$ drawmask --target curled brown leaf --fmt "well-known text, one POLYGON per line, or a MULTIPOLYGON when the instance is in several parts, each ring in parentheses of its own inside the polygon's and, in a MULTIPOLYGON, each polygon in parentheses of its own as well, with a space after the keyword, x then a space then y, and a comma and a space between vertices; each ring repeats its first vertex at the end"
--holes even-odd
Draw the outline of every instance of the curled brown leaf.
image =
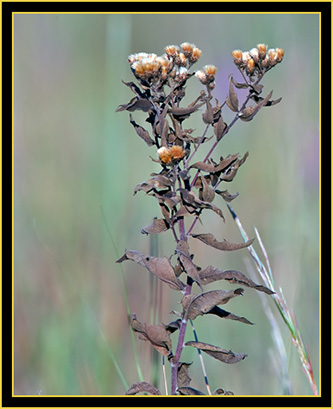
POLYGON ((148 131, 141 126, 136 123, 133 118, 131 114, 130 115, 130 123, 134 126, 135 130, 139 137, 143 139, 149 147, 150 146, 151 146, 155 144, 155 143, 151 138, 148 131))
POLYGON ((139 338, 145 341, 149 341, 154 348, 160 353, 165 356, 168 357, 172 356, 172 345, 170 337, 171 332, 167 329, 168 327, 162 324, 158 325, 153 325, 145 323, 138 322, 136 315, 132 314, 131 326, 132 330, 139 333, 139 338))
POLYGON ((226 101, 227 104, 230 109, 235 112, 238 112, 238 98, 233 86, 233 78, 231 74, 229 77, 229 90, 228 95, 226 101))
POLYGON ((183 312, 183 317, 193 320, 200 315, 208 314, 216 305, 226 304, 230 299, 243 294, 243 288, 237 288, 239 289, 229 291, 219 290, 215 290, 199 294, 199 295, 190 294, 184 296, 182 300, 183 312))
POLYGON ((228 319, 240 322, 246 324, 250 325, 254 325, 253 323, 244 317, 241 317, 231 313, 217 306, 214 306, 208 313, 208 314, 212 314, 220 317, 221 318, 228 319))
POLYGON ((201 342, 189 341, 190 342, 186 342, 185 346, 191 346, 199 349, 216 359, 222 362, 229 364, 233 364, 238 362, 244 359, 247 355, 243 353, 235 353, 230 350, 226 350, 216 346, 209 344, 201 342))
POLYGON ((192 234, 191 236, 198 239, 207 245, 208 245, 214 248, 225 251, 232 251, 244 248, 249 246, 253 243, 254 239, 251 239, 246 242, 242 243, 233 243, 226 240, 221 241, 223 242, 217 240, 212 234, 208 233, 204 234, 192 234))
POLYGON ((162 218, 163 219, 154 218, 153 222, 150 224, 142 228, 141 233, 144 234, 157 234, 165 231, 169 229, 169 224, 166 220, 162 218))
POLYGON ((267 97, 263 99, 258 103, 256 105, 247 107, 242 110, 238 115, 240 119, 244 121, 248 121, 252 120, 257 113, 258 113, 261 108, 267 104, 272 95, 273 91, 271 91, 267 96, 267 97))
POLYGON ((225 280, 233 284, 238 284, 246 286, 268 294, 272 294, 275 293, 268 288, 262 285, 256 283, 249 278, 244 274, 239 271, 235 270, 221 270, 213 266, 208 266, 208 267, 200 271, 199 274, 202 284, 209 284, 216 281, 221 280, 225 280))
POLYGON ((153 106, 150 101, 144 98, 137 97, 133 97, 127 104, 122 104, 117 107, 116 112, 118 112, 126 110, 132 112, 136 110, 140 110, 144 112, 147 112, 153 108, 153 106))
POLYGON ((177 290, 181 290, 184 288, 184 284, 176 277, 174 270, 168 258, 166 257, 155 257, 146 255, 138 251, 134 250, 126 250, 125 255, 116 262, 120 263, 126 260, 130 260, 134 261, 144 267, 150 272, 157 277, 162 281, 166 283, 173 289, 177 290))
POLYGON ((152 385, 147 382, 143 381, 142 382, 138 382, 131 385, 129 389, 127 390, 125 394, 128 395, 135 395, 142 392, 148 393, 152 395, 161 395, 160 391, 152 385))
POLYGON ((192 261, 191 256, 189 252, 189 247, 188 243, 183 240, 180 240, 177 244, 176 253, 183 269, 186 273, 189 276, 202 288, 201 286, 199 274, 199 269, 192 261))

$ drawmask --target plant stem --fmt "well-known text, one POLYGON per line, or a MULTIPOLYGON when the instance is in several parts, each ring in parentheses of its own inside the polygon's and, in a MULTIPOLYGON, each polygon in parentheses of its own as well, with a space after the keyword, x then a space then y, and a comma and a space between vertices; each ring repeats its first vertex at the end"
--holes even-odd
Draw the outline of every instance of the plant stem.
MULTIPOLYGON (((184 316, 181 323, 176 351, 175 355, 171 361, 171 394, 174 395, 176 394, 177 384, 178 368, 181 354, 184 346, 184 342, 187 324, 188 320, 186 316, 184 316)), ((188 278, 184 296, 190 294, 191 292, 193 280, 189 276, 188 278)))

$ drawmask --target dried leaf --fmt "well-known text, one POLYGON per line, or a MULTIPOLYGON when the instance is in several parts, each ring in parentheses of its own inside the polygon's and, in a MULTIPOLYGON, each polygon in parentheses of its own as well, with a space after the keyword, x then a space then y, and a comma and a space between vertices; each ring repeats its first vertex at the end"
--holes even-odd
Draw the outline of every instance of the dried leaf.
POLYGON ((138 251, 134 250, 126 250, 125 255, 116 262, 120 263, 126 260, 130 260, 134 261, 144 267, 149 271, 156 276, 162 281, 166 283, 173 289, 177 290, 181 290, 184 288, 184 284, 176 277, 174 270, 168 258, 163 256, 162 258, 156 257, 148 256, 138 251))
POLYGON ((132 318, 131 325, 132 330, 139 333, 139 338, 145 341, 149 341, 156 350, 163 355, 167 357, 172 356, 172 345, 170 337, 170 331, 166 330, 167 326, 163 325, 153 325, 145 323, 143 324, 136 319, 136 314, 132 314, 132 318))
POLYGON ((153 107, 150 101, 146 99, 137 97, 135 97, 131 99, 129 103, 119 105, 115 112, 118 112, 126 110, 132 112, 136 110, 140 110, 144 112, 147 112, 153 108, 153 107))
POLYGON ((254 84, 250 86, 254 93, 258 94, 257 95, 261 94, 262 91, 264 87, 262 84, 254 84))
POLYGON ((194 388, 190 387, 186 386, 188 387, 181 387, 176 390, 182 395, 205 395, 204 393, 194 388))
POLYGON ((229 319, 244 323, 244 324, 253 325, 255 325, 254 324, 244 317, 241 317, 224 310, 217 306, 215 306, 207 313, 219 316, 220 318, 229 319))
POLYGON ((148 180, 137 185, 134 190, 134 196, 138 191, 142 190, 147 193, 148 193, 153 190, 157 191, 165 189, 170 190, 170 189, 173 184, 173 182, 165 176, 161 175, 157 175, 152 178, 148 180))
POLYGON ((180 329, 181 323, 181 319, 178 319, 178 320, 170 322, 170 323, 165 326, 165 328, 168 332, 172 333, 179 329, 180 329))
POLYGON ((179 189, 179 190, 181 194, 182 201, 185 206, 189 211, 188 206, 191 206, 198 209, 208 209, 212 210, 217 214, 224 220, 224 217, 222 212, 218 207, 211 203, 201 200, 192 192, 185 189, 179 189))
POLYGON ((169 124, 166 118, 162 122, 161 142, 161 147, 168 147, 168 140, 169 128, 169 124))
POLYGON ((219 163, 220 164, 211 164, 204 162, 197 162, 189 167, 192 168, 196 168, 196 169, 211 173, 215 173, 224 171, 238 159, 239 155, 238 152, 237 154, 231 155, 230 155, 224 159, 222 157, 221 159, 219 163))
POLYGON ((144 140, 148 146, 151 146, 155 144, 155 143, 151 138, 147 130, 146 130, 141 126, 136 123, 133 119, 132 115, 130 113, 130 122, 134 127, 138 136, 144 140))
POLYGON ((192 234, 192 237, 196 238, 200 240, 204 243, 210 246, 220 250, 227 251, 232 251, 240 249, 246 247, 250 246, 253 243, 254 239, 251 239, 246 242, 242 243, 233 243, 226 240, 224 240, 221 242, 216 240, 216 239, 212 234, 208 233, 206 234, 192 234))
POLYGON ((226 101, 227 104, 230 109, 235 112, 238 112, 238 98, 236 93, 234 89, 232 80, 233 78, 231 74, 229 77, 229 90, 228 95, 226 101))
POLYGON ((189 368, 192 363, 180 362, 178 368, 177 382, 178 388, 184 387, 188 387, 190 384, 191 379, 188 372, 189 372, 189 368))
POLYGON ((214 120, 214 118, 213 109, 211 104, 208 100, 206 103, 206 109, 204 113, 202 114, 203 122, 206 124, 212 124, 214 120))
POLYGON ((122 80, 122 83, 127 86, 131 89, 133 93, 135 93, 138 97, 143 98, 144 98, 144 95, 139 88, 135 83, 131 81, 132 82, 126 82, 122 80))
POLYGON ((250 279, 244 274, 238 271, 234 270, 220 270, 213 266, 208 266, 208 267, 200 271, 199 274, 202 284, 209 284, 216 281, 221 280, 226 280, 233 284, 238 284, 246 286, 268 294, 272 294, 275 293, 268 288, 262 285, 256 283, 250 279))
POLYGON ((234 80, 232 76, 231 75, 231 80, 233 84, 234 84, 236 88, 241 89, 245 89, 250 87, 252 86, 246 83, 239 83, 234 80))
POLYGON ((219 194, 226 202, 230 202, 238 196, 239 194, 238 192, 233 195, 228 192, 228 190, 221 191, 219 190, 215 190, 215 193, 219 194))
POLYGON ((183 316, 189 319, 194 320, 197 316, 209 313, 216 305, 226 304, 229 300, 239 295, 243 294, 243 288, 237 288, 239 289, 229 291, 219 290, 215 290, 199 294, 200 295, 189 294, 191 295, 185 295, 182 300, 183 312, 183 316))
POLYGON ((162 218, 163 219, 154 218, 153 222, 150 224, 142 228, 141 233, 144 234, 157 234, 165 231, 169 229, 169 224, 166 220, 162 218))
POLYGON ((177 244, 176 253, 183 268, 187 275, 189 276, 202 288, 201 286, 199 274, 199 268, 193 263, 189 252, 189 248, 188 243, 183 240, 180 240, 177 244))
POLYGON ((150 394, 153 395, 161 395, 160 391, 156 388, 147 382, 143 381, 142 382, 138 382, 133 384, 126 392, 125 394, 128 395, 135 395, 141 392, 145 392, 150 394))
POLYGON ((175 107, 168 110, 168 113, 171 113, 177 121, 182 121, 187 118, 194 112, 198 110, 205 102, 204 102, 193 105, 191 104, 187 107, 175 107))
POLYGON ((199 199, 210 203, 211 202, 214 200, 215 196, 215 192, 208 184, 205 177, 202 175, 200 175, 201 180, 202 184, 202 188, 199 191, 199 199))
POLYGON ((244 158, 239 159, 232 164, 229 169, 226 170, 220 178, 221 180, 225 181, 230 182, 233 180, 237 173, 240 166, 244 163, 250 153, 246 152, 243 157, 244 158))
POLYGON ((214 125, 214 132, 216 136, 217 141, 220 141, 227 126, 227 125, 224 121, 222 115, 221 115, 219 119, 214 125))
POLYGON ((241 120, 245 121, 249 121, 253 119, 253 118, 258 112, 261 108, 267 104, 272 95, 273 91, 271 91, 267 96, 265 99, 263 99, 257 104, 256 105, 247 107, 241 111, 238 115, 241 120))
MULTIPOLYGON (((271 100, 266 103, 265 106, 273 106, 279 103, 282 99, 282 97, 281 97, 276 100, 271 100)), ((256 96, 258 95, 253 94, 251 97, 254 101, 258 103, 259 102, 265 99, 262 97, 256 96)))
POLYGON ((216 346, 201 342, 190 341, 185 344, 185 346, 191 346, 199 349, 216 359, 225 363, 232 364, 236 363, 244 359, 247 355, 243 353, 235 353, 230 350, 229 351, 216 346))

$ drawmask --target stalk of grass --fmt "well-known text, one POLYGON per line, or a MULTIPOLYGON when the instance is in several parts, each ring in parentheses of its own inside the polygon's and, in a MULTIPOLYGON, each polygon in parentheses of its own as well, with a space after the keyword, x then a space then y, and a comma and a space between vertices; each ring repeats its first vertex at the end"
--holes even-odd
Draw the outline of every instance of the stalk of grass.
MULTIPOLYGON (((143 376, 141 368, 139 361, 136 347, 135 338, 133 333, 130 329, 132 347, 136 368, 140 381, 143 381, 143 376)), ((126 284, 125 276, 122 264, 120 265, 121 277, 122 275, 123 291, 126 308, 127 316, 129 317, 131 316, 131 312, 129 304, 128 294, 126 284)), ((114 250, 116 257, 119 258, 119 255, 117 247, 110 230, 108 226, 105 214, 103 208, 101 208, 101 211, 105 226, 114 250)), ((128 389, 128 385, 127 384, 126 389, 128 389)))
MULTIPOLYGON (((212 395, 210 388, 206 371, 203 358, 202 355, 201 351, 199 348, 197 349, 201 365, 204 377, 205 384, 209 395, 212 395)), ((197 333, 196 331, 192 320, 190 320, 190 322, 194 336, 196 342, 200 341, 198 339, 197 333)))
MULTIPOLYGON (((311 386, 314 395, 318 395, 318 391, 313 372, 312 365, 297 322, 294 312, 289 308, 283 294, 282 288, 275 289, 274 280, 267 253, 257 229, 255 227, 255 232, 266 262, 266 266, 262 263, 252 244, 248 249, 256 267, 257 271, 267 287, 276 293, 272 295, 275 305, 291 334, 292 340, 298 352, 302 367, 303 370, 311 386)), ((230 212, 242 236, 244 241, 248 241, 248 236, 241 223, 239 218, 229 204, 227 204, 230 212)), ((271 326, 275 324, 270 320, 271 326)))

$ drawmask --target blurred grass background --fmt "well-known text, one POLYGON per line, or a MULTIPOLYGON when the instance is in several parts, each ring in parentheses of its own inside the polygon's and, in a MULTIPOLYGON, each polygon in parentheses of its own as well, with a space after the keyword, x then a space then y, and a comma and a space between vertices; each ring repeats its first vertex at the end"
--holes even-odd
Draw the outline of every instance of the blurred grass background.
MULTIPOLYGON (((143 51, 162 54, 166 45, 192 41, 204 52, 195 69, 211 63, 218 67, 214 96, 223 101, 227 94, 228 74, 233 73, 236 80, 241 78, 232 62, 231 51, 237 49, 248 50, 260 42, 285 49, 285 60, 264 78, 265 94, 274 89, 273 98, 284 97, 279 105, 262 110, 251 123, 238 122, 215 153, 215 161, 221 155, 250 152, 250 156, 232 183, 225 186, 232 193, 241 192, 232 205, 250 236, 254 237, 253 226, 258 228, 269 255, 276 284, 282 287, 289 306, 294 309, 311 358, 317 383, 319 379, 319 63, 319 16, 309 14, 238 14, 102 15, 22 14, 14 17, 14 115, 15 262, 14 266, 15 302, 15 361, 14 394, 109 395, 123 394, 125 390, 109 355, 112 350, 129 385, 138 381, 130 338, 122 285, 121 271, 102 214, 102 209, 121 257, 125 248, 150 253, 150 239, 140 233, 141 227, 160 215, 157 202, 141 192, 133 198, 133 188, 160 168, 148 158, 155 155, 154 148, 148 148, 136 135, 126 112, 114 113, 119 104, 128 102, 133 94, 120 82, 133 80, 127 61, 128 54, 143 51)), ((252 327, 210 316, 195 321, 199 339, 234 351, 248 353, 248 358, 236 365, 224 365, 206 356, 205 361, 212 390, 220 386, 239 395, 260 395, 283 394, 272 356, 274 347, 270 334, 270 326, 256 292, 247 288, 245 297, 230 302, 226 309, 257 323, 252 327)), ((131 309, 143 323, 149 320, 149 277, 147 272, 133 263, 123 263, 131 309)), ((216 251, 192 239, 190 244, 197 264, 203 267, 212 264, 222 269, 238 269, 248 274, 249 255, 246 250, 229 254, 216 251)), ((197 224, 194 232, 212 232, 218 239, 242 240, 221 198, 214 201, 221 207, 226 217, 225 225, 212 211, 203 214, 204 227, 197 224)), ((311 392, 288 332, 277 315, 284 336, 289 362, 289 372, 294 394, 307 395, 311 392)), ((167 323, 175 318, 168 311, 178 308, 179 294, 163 286, 163 315, 158 320, 167 323)), ((196 350, 189 348, 184 350, 183 360, 192 361, 192 386, 204 390, 196 350)), ((149 345, 136 341, 145 380, 151 381, 149 345)), ((158 236, 159 254, 169 256, 175 247, 169 232, 158 236)), ((196 98, 201 89, 199 82, 192 78, 187 87, 187 102, 196 98)), ((203 130, 200 113, 195 120, 192 116, 184 126, 196 128, 196 137, 203 130)), ((234 115, 224 108, 224 119, 229 123, 234 115)), ((232 288, 227 284, 219 283, 206 288, 232 288)), ((133 117, 144 126, 143 116, 135 112, 133 117)), ((187 340, 194 339, 188 328, 187 340)), ((203 160, 203 152, 194 159, 203 160)))

